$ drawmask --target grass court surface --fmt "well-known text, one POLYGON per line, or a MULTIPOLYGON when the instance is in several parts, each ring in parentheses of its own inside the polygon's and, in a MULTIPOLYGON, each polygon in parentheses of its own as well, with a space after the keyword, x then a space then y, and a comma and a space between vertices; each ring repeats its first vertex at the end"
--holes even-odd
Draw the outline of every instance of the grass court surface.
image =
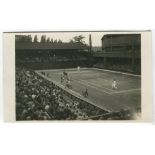
MULTIPOLYGON (((141 77, 128 74, 124 74, 117 72, 110 71, 92 68, 93 69, 85 68, 84 68, 79 71, 76 70, 78 69, 67 69, 65 70, 68 74, 70 76, 68 77, 72 79, 71 83, 72 85, 72 91, 82 95, 82 91, 84 91, 87 87, 88 91, 88 95, 89 93, 88 99, 92 102, 97 106, 105 110, 112 111, 119 111, 122 109, 128 109, 135 110, 140 108, 141 106, 141 77), (118 89, 114 91, 111 87, 113 79, 117 81, 118 85, 118 89)), ((42 70, 48 77, 52 81, 61 84, 60 79, 62 78, 60 78, 64 70, 63 69, 59 69, 55 70, 42 70)), ((70 88, 65 88, 68 89, 70 88)))

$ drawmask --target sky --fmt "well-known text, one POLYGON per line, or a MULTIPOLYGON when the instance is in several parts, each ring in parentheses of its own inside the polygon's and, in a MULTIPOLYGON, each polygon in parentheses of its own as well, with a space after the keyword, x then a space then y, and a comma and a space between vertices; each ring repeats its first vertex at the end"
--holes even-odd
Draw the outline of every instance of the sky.
POLYGON ((59 40, 59 39, 63 41, 61 42, 68 42, 76 36, 81 35, 85 37, 83 40, 83 42, 84 40, 86 44, 89 44, 89 35, 91 34, 92 41, 92 45, 95 46, 101 46, 101 39, 103 35, 103 33, 99 32, 98 33, 94 32, 96 33, 92 32, 62 32, 56 33, 56 32, 54 33, 34 33, 30 35, 34 38, 35 35, 37 34, 38 38, 39 41, 41 37, 41 35, 46 35, 46 39, 48 37, 53 38, 53 40, 57 40, 55 39, 59 40))
POLYGON ((101 46, 101 38, 103 37, 104 33, 102 32, 52 32, 48 33, 22 33, 20 34, 26 35, 30 35, 32 36, 32 40, 33 40, 35 35, 37 35, 39 42, 42 35, 46 35, 46 38, 53 38, 53 40, 57 40, 55 39, 59 40, 59 39, 63 42, 68 42, 76 36, 81 35, 85 37, 83 40, 83 42, 84 40, 86 44, 89 44, 89 36, 91 33, 92 42, 92 46, 101 46))
POLYGON ((48 37, 53 38, 53 40, 57 40, 55 39, 59 40, 59 39, 63 41, 61 42, 69 42, 72 38, 76 36, 81 35, 85 36, 86 37, 82 40, 84 40, 86 44, 89 44, 89 36, 91 33, 92 42, 92 46, 101 46, 101 38, 106 34, 117 34, 115 33, 119 34, 132 33, 137 33, 135 32, 51 32, 45 33, 39 32, 41 33, 33 32, 35 33, 20 33, 24 35, 28 35, 30 34, 32 37, 33 39, 36 34, 38 36, 38 40, 40 41, 41 35, 46 35, 46 39, 48 37))

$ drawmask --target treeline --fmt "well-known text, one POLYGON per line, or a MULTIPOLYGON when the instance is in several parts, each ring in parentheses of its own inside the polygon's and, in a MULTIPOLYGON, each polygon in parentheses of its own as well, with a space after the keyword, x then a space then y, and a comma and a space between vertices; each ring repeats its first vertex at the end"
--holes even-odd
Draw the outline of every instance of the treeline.
POLYGON ((30 35, 16 35, 15 37, 15 41, 18 42, 33 42, 38 43, 36 42, 47 43, 61 43, 63 42, 59 39, 60 40, 55 39, 57 40, 52 39, 54 38, 46 37, 46 35, 42 35, 40 41, 39 40, 37 35, 36 34, 32 40, 32 36, 30 35))
MULTIPOLYGON (((15 41, 18 42, 31 42, 38 43, 36 42, 45 43, 62 43, 62 40, 58 39, 57 41, 57 39, 55 40, 52 38, 45 36, 47 35, 42 35, 40 39, 41 40, 39 40, 37 35, 34 36, 34 38, 30 35, 16 35, 15 37, 15 41)), ((72 38, 69 42, 72 43, 80 43, 85 44, 85 42, 83 40, 85 37, 81 35, 77 36, 76 36, 72 38)))

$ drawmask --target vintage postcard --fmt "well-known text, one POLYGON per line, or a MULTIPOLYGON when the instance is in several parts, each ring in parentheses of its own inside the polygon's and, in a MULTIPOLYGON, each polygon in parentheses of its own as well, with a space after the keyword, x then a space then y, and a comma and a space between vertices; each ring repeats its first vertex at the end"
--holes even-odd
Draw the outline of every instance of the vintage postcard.
POLYGON ((120 122, 152 122, 152 70, 151 31, 69 31, 65 32, 59 31, 54 32, 3 32, 4 58, 4 113, 6 122, 37 121, 81 121, 120 122))

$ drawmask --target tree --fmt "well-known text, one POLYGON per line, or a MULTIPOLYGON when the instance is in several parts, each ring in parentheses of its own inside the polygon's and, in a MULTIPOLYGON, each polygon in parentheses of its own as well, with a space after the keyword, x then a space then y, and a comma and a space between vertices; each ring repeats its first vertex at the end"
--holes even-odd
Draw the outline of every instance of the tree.
POLYGON ((53 39, 52 37, 50 42, 53 43, 53 39))
POLYGON ((59 38, 58 43, 62 43, 62 42, 59 38))
POLYGON ((46 35, 42 35, 41 37, 41 41, 39 42, 44 43, 46 42, 46 35))
POLYGON ((37 43, 38 41, 37 35, 35 35, 34 38, 33 42, 37 43))
POLYGON ((74 43, 74 41, 72 39, 68 42, 73 43, 74 43))
POLYGON ((15 41, 18 42, 22 42, 23 40, 23 35, 16 35, 15 37, 15 41))
POLYGON ((57 43, 57 38, 55 41, 54 39, 54 43, 57 43))
POLYGON ((32 38, 31 35, 29 35, 26 37, 27 39, 26 43, 27 42, 32 42, 32 38))
POLYGON ((50 38, 48 37, 46 41, 48 44, 50 42, 50 38))
POLYGON ((31 35, 16 35, 16 39, 15 37, 16 42, 32 42, 32 38, 31 35))
POLYGON ((85 42, 83 40, 85 37, 81 35, 77 36, 76 35, 73 39, 73 42, 78 43, 83 43, 84 45, 85 42))

